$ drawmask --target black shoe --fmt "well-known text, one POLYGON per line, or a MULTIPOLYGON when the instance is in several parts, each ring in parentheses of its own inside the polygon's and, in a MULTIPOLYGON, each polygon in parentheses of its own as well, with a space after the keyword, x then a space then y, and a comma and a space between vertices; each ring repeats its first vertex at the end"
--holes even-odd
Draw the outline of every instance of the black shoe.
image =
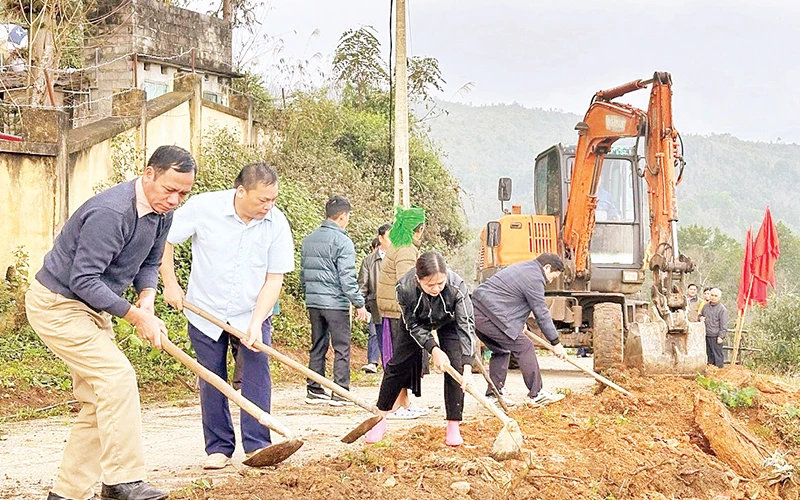
POLYGON ((319 393, 311 390, 307 390, 307 395, 304 401, 308 404, 330 404, 331 400, 331 396, 324 392, 319 393))
POLYGON ((351 406, 355 404, 351 401, 338 395, 339 394, 332 393, 331 397, 329 402, 330 406, 351 406))
MULTIPOLYGON (((47 497, 47 500, 71 500, 67 498, 54 493, 50 491, 47 497)), ((88 500, 100 500, 96 495, 92 497, 88 500)))
POLYGON ((113 485, 109 485, 103 484, 101 491, 101 500, 163 500, 167 498, 169 494, 153 487, 143 481, 136 481, 134 482, 124 483, 113 485))

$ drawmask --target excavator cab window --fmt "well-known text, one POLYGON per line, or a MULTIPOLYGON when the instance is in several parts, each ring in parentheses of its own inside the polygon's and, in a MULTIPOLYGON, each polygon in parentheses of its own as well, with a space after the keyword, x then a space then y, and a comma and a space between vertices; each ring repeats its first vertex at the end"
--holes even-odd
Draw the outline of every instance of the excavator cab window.
POLYGON ((595 220, 595 231, 590 246, 592 262, 598 264, 618 264, 629 265, 635 263, 635 244, 637 240, 634 225, 636 219, 633 184, 639 177, 635 177, 632 162, 626 159, 605 158, 597 192, 598 202, 595 220))
POLYGON ((597 192, 598 201, 596 215, 596 222, 635 222, 634 206, 633 172, 631 162, 625 159, 613 159, 605 158, 597 192))
MULTIPOLYGON (((595 227, 590 246, 592 264, 631 265, 636 263, 637 256, 636 247, 638 240, 636 205, 634 187, 634 182, 639 182, 638 176, 636 176, 632 162, 626 158, 605 157, 596 192, 598 202, 595 214, 595 227)), ((569 157, 567 163, 567 171, 571 172, 574 165, 574 157, 569 157)))
POLYGON ((562 179, 561 168, 558 151, 552 150, 547 156, 541 157, 537 160, 534 169, 534 196, 535 210, 537 215, 553 215, 560 216, 562 211, 562 199, 561 195, 562 179))

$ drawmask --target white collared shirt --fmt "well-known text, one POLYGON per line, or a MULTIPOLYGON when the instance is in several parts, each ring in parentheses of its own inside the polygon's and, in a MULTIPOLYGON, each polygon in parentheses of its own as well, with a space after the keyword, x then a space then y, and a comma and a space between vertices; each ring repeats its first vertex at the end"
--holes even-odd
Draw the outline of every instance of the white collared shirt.
MULTIPOLYGON (((263 220, 253 219, 246 225, 236 213, 234 207, 235 190, 225 190, 195 195, 174 212, 173 222, 167 239, 173 245, 192 239, 192 263, 186 299, 245 333, 249 325, 256 302, 267 274, 284 274, 294 271, 294 247, 290 228, 287 218, 277 207, 273 207, 263 220)), ((206 335, 216 341, 221 335, 222 329, 188 311, 184 312, 191 323, 206 335)))

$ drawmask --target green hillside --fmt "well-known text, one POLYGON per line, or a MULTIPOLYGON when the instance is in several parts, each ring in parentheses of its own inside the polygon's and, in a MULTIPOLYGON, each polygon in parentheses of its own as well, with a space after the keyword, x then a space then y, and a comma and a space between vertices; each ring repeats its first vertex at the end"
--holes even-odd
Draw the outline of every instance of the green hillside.
MULTIPOLYGON (((431 135, 446 153, 445 163, 462 185, 464 206, 472 226, 481 225, 499 213, 496 191, 497 177, 508 176, 514 180, 514 201, 528 211, 532 206, 532 166, 537 153, 556 143, 574 144, 578 138, 573 126, 582 118, 576 114, 511 105, 472 106, 440 101, 439 106, 448 111, 430 122, 431 135)), ((800 203, 793 191, 800 180, 800 145, 744 141, 726 134, 706 136, 684 134, 687 167, 683 182, 678 187, 680 221, 682 226, 693 224, 719 228, 737 239, 742 239, 747 226, 760 223, 764 208, 769 203, 776 219, 785 221, 792 229, 800 229, 800 203)))

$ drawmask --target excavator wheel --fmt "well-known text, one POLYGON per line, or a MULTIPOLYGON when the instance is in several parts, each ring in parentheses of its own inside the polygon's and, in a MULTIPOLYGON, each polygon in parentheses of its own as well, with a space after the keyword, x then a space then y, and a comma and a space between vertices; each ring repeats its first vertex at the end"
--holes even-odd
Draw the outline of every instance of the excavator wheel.
POLYGON ((606 302, 594 305, 593 320, 593 350, 594 370, 599 371, 623 363, 623 356, 624 340, 622 306, 616 303, 606 302))

